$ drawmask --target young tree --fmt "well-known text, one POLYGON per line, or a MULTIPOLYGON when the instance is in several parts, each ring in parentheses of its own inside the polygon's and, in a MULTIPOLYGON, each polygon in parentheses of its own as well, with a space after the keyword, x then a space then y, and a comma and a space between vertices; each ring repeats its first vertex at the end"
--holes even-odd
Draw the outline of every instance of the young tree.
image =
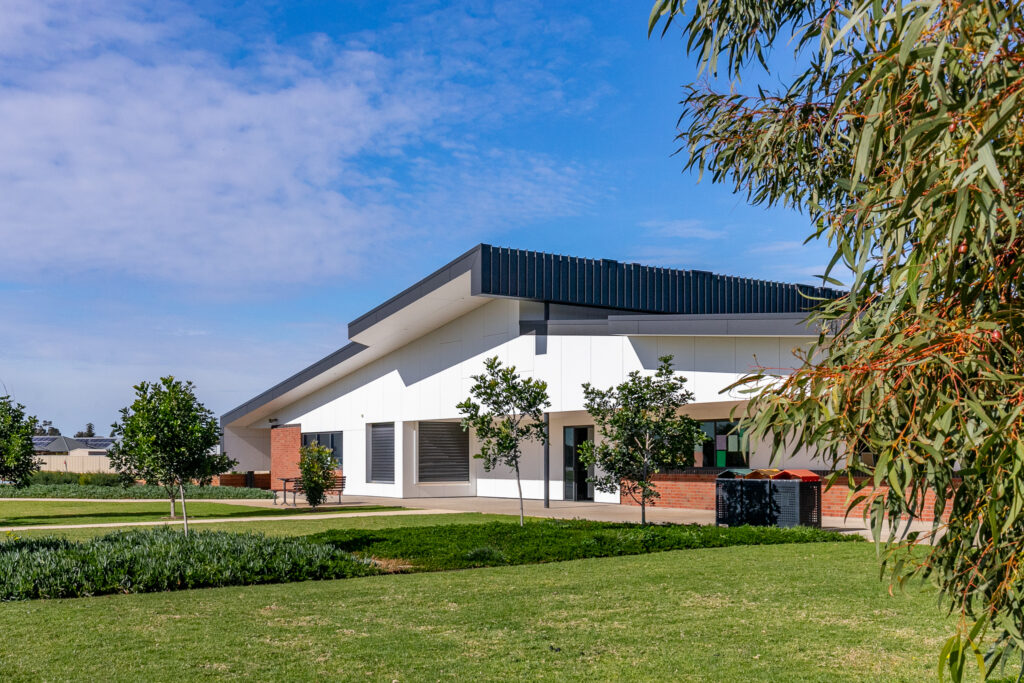
POLYGON ((141 479, 165 487, 170 501, 171 518, 174 518, 175 496, 180 494, 185 533, 188 534, 185 486, 193 480, 203 480, 230 470, 237 462, 222 454, 212 452, 220 439, 220 430, 215 415, 196 398, 192 382, 184 383, 169 375, 154 383, 142 382, 135 387, 136 398, 132 405, 121 410, 121 420, 112 425, 112 436, 121 438, 110 451, 111 464, 127 480, 141 479))
POLYGON ((85 429, 75 433, 75 437, 95 437, 95 429, 93 423, 90 422, 86 424, 85 429))
POLYGON ((37 418, 25 414, 25 406, 14 402, 10 396, 0 396, 0 480, 12 482, 17 486, 27 485, 29 478, 39 467, 39 463, 34 456, 32 437, 36 432, 37 418))
MULTIPOLYGON (((688 168, 711 172, 712 181, 728 183, 758 205, 789 205, 806 212, 814 228, 811 238, 825 239, 835 251, 826 276, 838 265, 850 272, 849 295, 821 306, 814 317, 824 331, 797 371, 755 395, 751 438, 771 437, 777 452, 798 443, 817 450, 831 467, 873 472, 866 485, 888 484, 869 512, 877 540, 888 517, 890 546, 885 560, 899 584, 914 574, 934 580, 949 608, 959 614, 957 630, 941 653, 942 662, 959 681, 969 658, 990 638, 986 675, 1024 644, 1024 372, 1024 144, 1024 3, 980 0, 876 1, 789 0, 777 3, 697 0, 684 9, 685 0, 656 0, 649 28, 679 20, 687 47, 714 76, 721 65, 731 79, 761 64, 772 44, 794 47, 794 62, 769 75, 782 89, 718 92, 703 84, 686 86, 680 128, 688 168), (928 506, 936 522, 926 551, 916 547, 923 537, 899 534, 901 515, 920 517, 928 506)), ((865 499, 852 477, 853 505, 865 499)))
POLYGON ((471 396, 457 406, 463 415, 462 426, 464 430, 473 430, 480 445, 480 453, 474 456, 484 461, 485 470, 490 471, 499 464, 511 468, 515 474, 520 506, 520 525, 524 524, 524 509, 519 466, 523 443, 529 441, 546 442, 548 438, 544 417, 544 409, 550 406, 545 382, 530 378, 521 378, 514 366, 503 367, 498 357, 485 360, 485 373, 473 376, 474 384, 470 391, 471 396))
POLYGON ((588 466, 595 465, 602 472, 591 479, 598 490, 611 493, 621 489, 641 506, 641 524, 646 524, 646 506, 660 496, 653 482, 653 477, 664 469, 692 466, 695 448, 706 439, 697 420, 679 414, 679 408, 693 400, 693 394, 684 388, 686 379, 675 374, 671 365, 672 355, 659 357, 660 364, 654 376, 643 375, 638 371, 631 372, 625 382, 606 390, 595 389, 590 383, 584 384, 585 407, 593 418, 602 438, 601 443, 586 442, 580 446, 580 460, 588 466))
POLYGON ((314 509, 323 503, 325 496, 325 491, 334 483, 337 465, 331 449, 318 443, 313 443, 300 448, 300 454, 299 465, 301 484, 308 503, 314 509))

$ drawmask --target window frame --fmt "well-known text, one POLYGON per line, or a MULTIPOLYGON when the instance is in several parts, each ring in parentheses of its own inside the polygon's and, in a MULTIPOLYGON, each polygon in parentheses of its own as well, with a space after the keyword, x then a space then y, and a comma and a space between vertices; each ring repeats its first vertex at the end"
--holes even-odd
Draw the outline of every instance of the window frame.
POLYGON ((332 456, 336 464, 336 469, 343 470, 344 464, 344 431, 330 431, 328 432, 305 432, 301 433, 301 445, 304 447, 311 444, 314 440, 321 445, 324 445, 332 451, 332 456), (324 436, 329 439, 328 444, 321 440, 324 436))

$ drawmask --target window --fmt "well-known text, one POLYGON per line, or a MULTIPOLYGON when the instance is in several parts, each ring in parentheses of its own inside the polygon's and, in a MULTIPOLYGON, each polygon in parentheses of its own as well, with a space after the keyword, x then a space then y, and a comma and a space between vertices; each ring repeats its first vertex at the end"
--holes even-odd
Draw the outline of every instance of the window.
POLYGON ((470 481, 469 470, 469 437, 458 422, 420 422, 418 444, 418 481, 423 482, 466 482, 470 481))
POLYGON ((333 455, 339 469, 343 469, 343 436, 342 432, 322 432, 318 433, 302 433, 302 445, 306 446, 317 443, 332 450, 333 455))
POLYGON ((394 483, 395 473, 395 423, 370 424, 370 474, 369 481, 377 483, 394 483))
POLYGON ((701 421, 701 427, 708 440, 703 443, 695 454, 698 466, 711 467, 746 467, 749 462, 749 450, 744 441, 743 434, 738 429, 738 422, 726 420, 701 421))

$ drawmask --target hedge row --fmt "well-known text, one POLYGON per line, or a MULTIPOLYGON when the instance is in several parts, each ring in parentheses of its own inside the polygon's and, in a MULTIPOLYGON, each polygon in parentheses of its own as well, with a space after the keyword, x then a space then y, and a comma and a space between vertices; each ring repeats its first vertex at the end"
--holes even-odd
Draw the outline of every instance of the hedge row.
POLYGON ((187 537, 179 530, 161 528, 115 533, 80 543, 53 537, 0 541, 0 600, 77 597, 117 593, 144 593, 208 587, 262 584, 322 579, 338 579, 381 573, 374 565, 332 546, 313 542, 303 537, 266 537, 256 534, 238 534, 226 532, 198 532, 187 537))
POLYGON ((593 522, 580 520, 543 520, 528 522, 522 528, 516 523, 496 522, 484 524, 393 528, 375 530, 337 529, 314 535, 310 539, 365 557, 401 559, 415 570, 432 571, 503 565, 511 565, 637 554, 671 550, 796 543, 861 541, 860 537, 805 527, 788 529, 746 526, 729 528, 693 525, 658 525, 642 526, 634 524, 593 522))
MULTIPOLYGON (((67 484, 31 484, 22 488, 6 485, 0 485, 0 498, 68 498, 91 499, 161 499, 168 498, 165 489, 159 486, 137 485, 129 487, 67 484)), ((190 499, 270 499, 275 497, 272 492, 254 488, 210 486, 186 486, 186 497, 190 499)))

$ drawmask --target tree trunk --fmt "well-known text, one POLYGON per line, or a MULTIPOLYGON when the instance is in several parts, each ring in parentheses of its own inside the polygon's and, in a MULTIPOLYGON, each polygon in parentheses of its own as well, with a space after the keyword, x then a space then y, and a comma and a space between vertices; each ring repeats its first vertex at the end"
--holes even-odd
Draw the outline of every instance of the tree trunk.
POLYGON ((641 488, 641 522, 642 526, 646 525, 646 506, 647 494, 648 466, 647 458, 645 457, 644 461, 643 472, 644 484, 641 488))
POLYGON ((524 525, 524 507, 520 476, 519 468, 517 463, 515 469, 518 492, 519 496, 520 518, 520 526, 523 527, 524 525))
POLYGON ((186 502, 185 493, 183 484, 179 483, 179 487, 181 498, 181 504, 183 516, 184 529, 184 533, 187 538, 189 533, 187 517, 186 502))
POLYGON ((170 498, 170 518, 175 520, 175 495, 172 489, 171 491, 170 498))

